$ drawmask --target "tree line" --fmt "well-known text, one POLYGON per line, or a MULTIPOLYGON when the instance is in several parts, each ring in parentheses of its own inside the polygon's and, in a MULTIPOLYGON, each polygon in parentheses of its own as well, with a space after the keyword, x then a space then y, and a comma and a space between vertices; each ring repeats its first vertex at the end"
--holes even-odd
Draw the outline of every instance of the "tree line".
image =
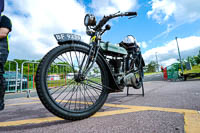
MULTIPOLYGON (((190 62, 192 66, 199 65, 200 63, 200 49, 198 55, 194 56, 189 56, 185 59, 182 59, 183 68, 185 69, 186 68, 185 66, 185 62, 190 62)), ((31 64, 28 65, 28 63, 25 63, 23 67, 23 72, 24 74, 28 74, 33 75, 33 71, 34 73, 38 70, 37 69, 38 64, 29 63, 31 64), (34 68, 34 72, 33 70, 34 68)), ((145 72, 156 72, 157 68, 161 66, 154 61, 151 61, 150 63, 145 66, 145 72)), ((14 62, 6 62, 5 67, 5 71, 16 71, 16 63, 14 62)), ((38 63, 42 60, 25 60, 15 59, 12 61, 16 61, 18 64, 18 71, 21 72, 22 63, 25 62, 29 61, 30 62, 38 62, 38 63)), ((68 73, 72 72, 72 68, 70 66, 63 70, 67 73, 68 73)), ((58 66, 54 66, 50 69, 52 69, 52 71, 58 71, 59 67, 58 66)), ((63 63, 59 63, 57 64, 63 65, 63 63)), ((179 61, 179 59, 176 60, 179 61)))
MULTIPOLYGON (((23 64, 23 74, 27 75, 27 74, 31 75, 35 75, 35 74, 37 70, 37 68, 39 64, 38 63, 42 60, 25 60, 15 59, 12 61, 7 61, 4 68, 5 68, 5 71, 15 71, 13 72, 17 71, 16 68, 16 64, 15 62, 19 63, 18 64, 18 72, 20 72, 21 74, 22 68, 21 70, 22 66, 22 62, 23 64), (32 62, 38 62, 36 63, 30 63, 32 62), (26 63, 25 64, 24 62, 28 62, 26 63)), ((58 63, 55 65, 51 65, 51 68, 47 71, 52 74, 55 73, 62 71, 66 72, 64 73, 69 73, 73 71, 71 66, 67 63, 66 62, 64 63, 58 63)))

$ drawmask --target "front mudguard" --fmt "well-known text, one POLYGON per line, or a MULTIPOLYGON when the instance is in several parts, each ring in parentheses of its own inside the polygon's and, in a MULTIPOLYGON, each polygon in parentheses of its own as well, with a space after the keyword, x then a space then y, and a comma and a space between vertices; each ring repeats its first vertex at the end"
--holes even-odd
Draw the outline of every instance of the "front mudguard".
MULTIPOLYGON (((99 56, 103 61, 103 62, 106 67, 107 72, 108 70, 109 84, 108 88, 110 93, 115 92, 119 92, 121 90, 115 80, 110 67, 105 59, 101 50, 99 50, 99 56)), ((57 43, 60 45, 74 44, 72 43, 77 44, 75 43, 83 45, 89 48, 91 47, 91 46, 84 42, 80 41, 73 40, 69 40, 63 43, 57 43)))

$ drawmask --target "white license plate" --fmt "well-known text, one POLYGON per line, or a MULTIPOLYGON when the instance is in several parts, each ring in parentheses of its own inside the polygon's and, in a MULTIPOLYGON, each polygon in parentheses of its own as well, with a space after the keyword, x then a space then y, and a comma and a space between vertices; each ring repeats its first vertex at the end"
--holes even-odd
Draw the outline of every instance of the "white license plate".
POLYGON ((60 42, 65 42, 70 40, 74 41, 72 40, 77 40, 77 41, 81 40, 81 36, 69 33, 59 33, 61 34, 56 34, 54 35, 57 41, 60 42))

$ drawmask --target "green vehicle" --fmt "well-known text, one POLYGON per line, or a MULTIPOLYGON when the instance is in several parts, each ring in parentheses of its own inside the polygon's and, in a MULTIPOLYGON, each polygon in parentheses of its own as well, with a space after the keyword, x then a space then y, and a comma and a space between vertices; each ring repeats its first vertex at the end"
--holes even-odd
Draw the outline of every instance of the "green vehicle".
POLYGON ((56 34, 54 35, 59 44, 60 45, 54 48, 45 55, 38 66, 36 77, 36 87, 38 95, 41 101, 46 108, 55 115, 64 119, 73 120, 80 120, 89 117, 98 111, 102 107, 106 100, 109 93, 120 92, 126 87, 131 87, 135 89, 139 89, 142 88, 144 95, 143 82, 143 68, 145 64, 141 54, 140 48, 137 44, 136 40, 132 35, 128 35, 123 41, 115 45, 108 42, 104 42, 101 38, 105 31, 110 30, 111 26, 107 24, 105 25, 110 19, 125 16, 137 16, 137 12, 128 12, 122 13, 118 12, 104 17, 96 24, 96 19, 94 15, 88 14, 85 16, 84 23, 86 27, 86 33, 91 37, 89 45, 81 41, 81 37, 78 35, 66 33, 56 34), (53 74, 61 77, 57 80, 48 81, 48 76, 53 74))

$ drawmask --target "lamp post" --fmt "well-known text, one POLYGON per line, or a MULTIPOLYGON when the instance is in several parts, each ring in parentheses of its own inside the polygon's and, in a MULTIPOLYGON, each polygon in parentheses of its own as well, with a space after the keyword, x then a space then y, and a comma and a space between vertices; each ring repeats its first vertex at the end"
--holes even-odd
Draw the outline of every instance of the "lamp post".
POLYGON ((157 52, 155 52, 156 60, 157 66, 157 70, 159 73, 159 67, 157 55, 157 52))
POLYGON ((177 37, 175 37, 177 44, 177 46, 179 57, 180 62, 181 66, 181 70, 183 74, 183 68, 182 61, 179 48, 177 37))

